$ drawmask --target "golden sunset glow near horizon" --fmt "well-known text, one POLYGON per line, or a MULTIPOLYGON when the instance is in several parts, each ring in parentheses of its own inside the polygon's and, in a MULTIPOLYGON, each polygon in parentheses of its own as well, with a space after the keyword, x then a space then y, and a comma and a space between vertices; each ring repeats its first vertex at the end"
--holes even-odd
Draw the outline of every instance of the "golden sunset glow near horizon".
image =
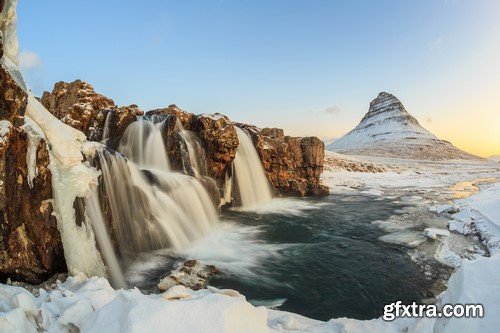
MULTIPOLYGON (((472 96, 468 99, 458 96, 454 99, 450 98, 447 103, 432 105, 428 101, 408 101, 396 94, 410 114, 417 118, 420 124, 439 138, 450 142, 458 148, 482 157, 488 157, 500 154, 500 86, 498 98, 492 98, 492 95, 480 96, 472 96)), ((333 116, 329 122, 319 121, 313 126, 308 126, 306 120, 299 126, 288 125, 291 129, 289 134, 298 136, 315 135, 328 141, 341 137, 356 126, 368 110, 370 100, 366 100, 366 105, 357 112, 357 118, 347 114, 343 115, 341 110, 333 116), (336 130, 332 132, 331 126, 333 122, 336 130)), ((308 117, 322 117, 322 115, 311 112, 308 117)))

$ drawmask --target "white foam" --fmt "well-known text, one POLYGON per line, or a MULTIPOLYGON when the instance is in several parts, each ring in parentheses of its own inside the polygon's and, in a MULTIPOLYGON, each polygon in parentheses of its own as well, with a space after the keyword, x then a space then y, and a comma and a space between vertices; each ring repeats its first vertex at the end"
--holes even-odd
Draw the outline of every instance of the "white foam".
POLYGON ((207 264, 215 265, 219 270, 235 274, 239 276, 253 277, 259 276, 255 273, 254 269, 260 266, 263 261, 270 259, 277 260, 280 256, 279 251, 287 247, 287 245, 267 244, 259 239, 259 235, 263 230, 259 227, 238 225, 233 223, 223 222, 218 225, 208 236, 192 244, 188 247, 175 253, 190 259, 195 259, 207 264))
POLYGON ((278 214, 285 215, 300 216, 306 214, 308 210, 318 209, 328 204, 326 203, 322 202, 312 202, 301 199, 287 198, 274 198, 266 204, 254 207, 235 207, 231 209, 235 211, 249 212, 253 212, 259 214, 278 214))

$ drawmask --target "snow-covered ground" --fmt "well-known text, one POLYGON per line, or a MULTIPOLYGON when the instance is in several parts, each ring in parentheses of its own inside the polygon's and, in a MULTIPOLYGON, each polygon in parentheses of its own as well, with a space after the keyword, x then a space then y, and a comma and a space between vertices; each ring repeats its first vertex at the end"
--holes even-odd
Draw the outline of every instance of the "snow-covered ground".
MULTIPOLYGON (((35 332, 39 331, 60 332, 212 332, 423 332, 497 332, 500 325, 500 283, 498 279, 500 272, 500 168, 491 164, 467 162, 420 162, 378 158, 361 161, 361 163, 383 166, 386 172, 349 172, 340 170, 326 171, 323 176, 324 180, 331 188, 333 194, 346 191, 358 191, 375 198, 399 196, 400 200, 423 203, 433 211, 451 216, 454 220, 449 224, 452 231, 451 236, 458 232, 479 235, 491 257, 476 256, 470 259, 458 259, 459 268, 450 278, 447 290, 438 297, 437 304, 454 303, 482 303, 485 308, 485 318, 459 319, 402 318, 387 322, 381 318, 365 321, 342 318, 322 322, 290 313, 253 306, 241 295, 235 291, 211 288, 195 291, 176 286, 161 294, 144 295, 138 289, 114 290, 104 278, 88 278, 81 274, 70 278, 63 283, 55 283, 49 290, 41 289, 34 292, 35 296, 24 288, 7 285, 0 285, 0 332, 35 332)), ((429 228, 424 231, 428 237, 448 237, 449 231, 438 228, 429 228)))

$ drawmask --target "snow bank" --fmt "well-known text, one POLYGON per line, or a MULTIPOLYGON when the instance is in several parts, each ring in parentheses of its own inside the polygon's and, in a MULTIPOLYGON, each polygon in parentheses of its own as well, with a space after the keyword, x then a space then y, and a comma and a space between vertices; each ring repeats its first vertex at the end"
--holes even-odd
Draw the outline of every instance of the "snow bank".
POLYGON ((458 213, 453 215, 454 219, 450 224, 450 229, 461 233, 468 234, 474 230, 479 233, 492 255, 496 254, 500 252, 500 183, 481 185, 480 192, 465 199, 456 201, 460 207, 458 213))
POLYGON ((484 306, 485 315, 484 318, 451 318, 449 319, 441 318, 435 321, 434 332, 438 333, 477 332, 498 332, 499 327, 500 302, 499 304, 500 290, 500 285, 499 281, 500 271, 500 254, 490 258, 484 257, 471 261, 464 261, 460 269, 450 277, 447 291, 442 294, 439 300, 439 304, 464 304, 479 303, 484 306))
MULTIPOLYGON (((136 289, 126 290, 114 290, 104 278, 87 278, 82 274, 56 285, 54 290, 47 292, 41 289, 39 297, 35 297, 23 288, 0 285, 0 304, 3 311, 0 315, 0 332, 34 332, 38 331, 57 332, 68 332, 80 330, 82 332, 139 332, 269 332, 267 324, 267 310, 262 307, 254 307, 237 293, 222 292, 218 289, 194 291, 183 288, 181 297, 173 297, 165 294, 145 295, 136 289)), ((174 290, 169 294, 175 293, 179 294, 180 290, 174 290)))

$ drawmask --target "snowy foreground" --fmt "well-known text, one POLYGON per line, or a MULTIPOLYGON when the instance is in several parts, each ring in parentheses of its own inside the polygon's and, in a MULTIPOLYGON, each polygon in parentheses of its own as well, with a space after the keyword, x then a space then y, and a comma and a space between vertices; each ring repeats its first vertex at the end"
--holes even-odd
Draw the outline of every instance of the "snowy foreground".
POLYGON ((323 178, 334 194, 345 191, 356 191, 376 197, 392 194, 396 191, 418 193, 422 196, 433 192, 435 200, 429 204, 432 210, 445 211, 451 206, 457 212, 449 225, 451 232, 468 234, 472 230, 479 235, 491 257, 478 257, 472 260, 462 259, 460 266, 450 279, 447 290, 438 297, 438 304, 453 303, 480 303, 484 305, 485 317, 476 319, 418 319, 403 318, 388 322, 378 319, 363 321, 344 318, 321 322, 293 314, 250 305, 237 291, 212 288, 198 291, 189 290, 181 286, 174 287, 162 294, 144 295, 138 289, 114 290, 104 278, 87 278, 82 274, 69 278, 65 283, 55 283, 49 291, 41 289, 37 297, 23 288, 0 284, 0 332, 141 332, 379 332, 498 332, 500 325, 500 185, 500 167, 476 163, 420 163, 378 159, 369 162, 384 166, 388 171, 381 173, 350 172, 332 169, 325 171, 323 178))

